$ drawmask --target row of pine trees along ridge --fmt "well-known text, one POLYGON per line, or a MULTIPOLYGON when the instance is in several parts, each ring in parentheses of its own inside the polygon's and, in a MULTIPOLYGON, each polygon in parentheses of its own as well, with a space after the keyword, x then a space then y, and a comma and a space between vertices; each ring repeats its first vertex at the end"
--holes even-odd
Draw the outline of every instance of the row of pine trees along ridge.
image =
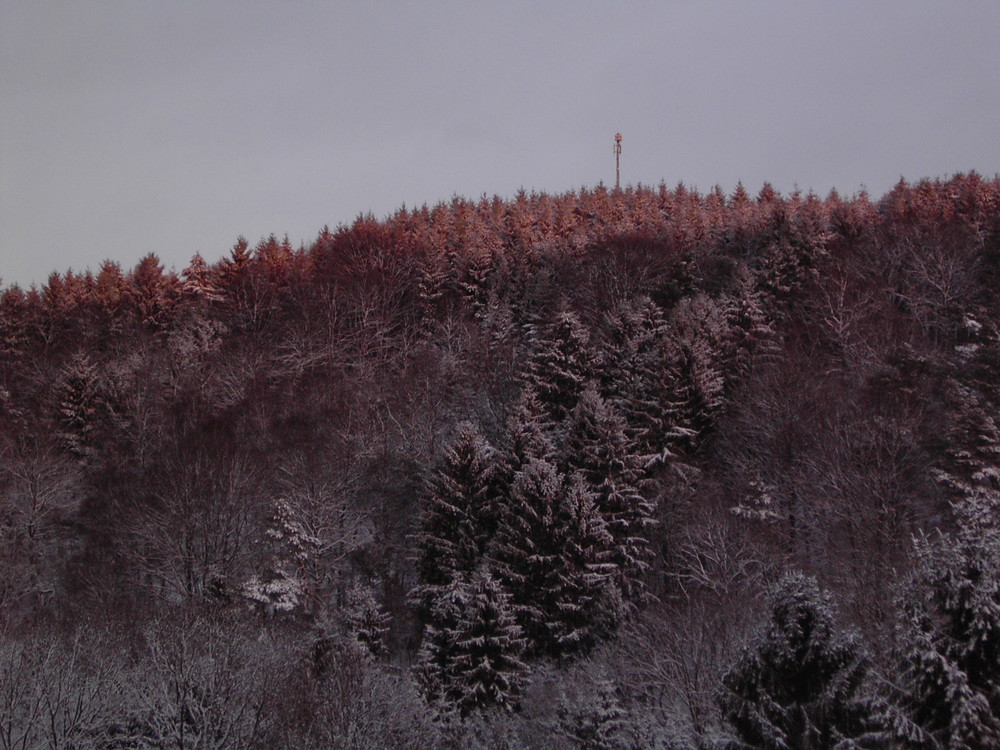
POLYGON ((269 236, 253 246, 242 239, 216 264, 197 256, 178 275, 147 254, 131 271, 107 261, 96 271, 55 273, 41 287, 0 289, 0 748, 476 748, 987 749, 1000 747, 1000 265, 1000 182, 973 173, 898 185, 883 198, 792 193, 630 187, 445 202, 323 230, 308 247, 269 236))

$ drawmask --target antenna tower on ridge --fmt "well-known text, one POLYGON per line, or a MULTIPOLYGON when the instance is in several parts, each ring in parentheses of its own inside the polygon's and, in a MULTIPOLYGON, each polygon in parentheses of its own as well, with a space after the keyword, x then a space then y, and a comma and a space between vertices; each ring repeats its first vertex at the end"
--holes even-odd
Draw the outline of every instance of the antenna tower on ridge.
POLYGON ((621 133, 616 133, 615 138, 614 152, 616 159, 616 176, 615 189, 620 191, 620 165, 621 145, 622 137, 621 133))

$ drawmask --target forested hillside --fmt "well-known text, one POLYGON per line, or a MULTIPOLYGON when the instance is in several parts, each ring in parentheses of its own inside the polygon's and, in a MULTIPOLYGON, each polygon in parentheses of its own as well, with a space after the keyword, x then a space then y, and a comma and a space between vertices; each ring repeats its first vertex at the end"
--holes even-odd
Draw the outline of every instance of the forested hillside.
POLYGON ((1000 748, 1000 182, 971 174, 898 186, 882 198, 711 191, 645 187, 453 201, 324 231, 306 248, 272 237, 252 246, 242 239, 214 266, 197 256, 178 276, 148 254, 130 271, 108 261, 97 272, 53 274, 42 288, 7 287, 0 297, 0 748, 673 748, 1000 748))

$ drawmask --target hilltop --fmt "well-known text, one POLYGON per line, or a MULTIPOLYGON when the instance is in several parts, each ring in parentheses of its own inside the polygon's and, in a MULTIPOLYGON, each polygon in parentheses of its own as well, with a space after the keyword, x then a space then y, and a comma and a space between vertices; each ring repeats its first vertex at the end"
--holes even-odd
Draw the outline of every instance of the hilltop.
POLYGON ((964 174, 897 186, 883 197, 710 191, 639 187, 453 201, 323 230, 308 248, 270 237, 253 246, 241 238, 218 264, 195 257, 180 274, 167 273, 153 254, 128 271, 106 262, 96 274, 53 274, 41 289, 6 288, 0 298, 0 689, 23 685, 15 716, 43 736, 31 707, 64 708, 44 684, 55 667, 88 708, 86 731, 61 718, 66 736, 164 743, 182 731, 227 734, 231 746, 331 747, 350 730, 373 746, 497 746, 565 742, 575 747, 692 746, 728 735, 757 748, 806 730, 782 723, 797 705, 829 746, 849 736, 865 747, 910 739, 914 747, 985 746, 1000 735, 995 633, 1000 634, 1000 297, 1000 180, 964 174), (791 666, 779 654, 805 651, 823 663, 791 666), (935 628, 948 619, 978 624, 940 638, 935 628))

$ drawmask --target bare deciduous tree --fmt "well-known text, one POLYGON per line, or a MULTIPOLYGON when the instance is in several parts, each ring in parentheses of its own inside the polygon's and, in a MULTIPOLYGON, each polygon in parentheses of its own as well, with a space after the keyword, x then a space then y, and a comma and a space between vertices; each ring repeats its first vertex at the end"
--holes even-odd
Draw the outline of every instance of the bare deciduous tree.
POLYGON ((208 442, 201 445, 176 445, 147 479, 149 498, 147 503, 122 502, 121 513, 126 532, 124 553, 156 591, 173 600, 227 591, 246 572, 249 544, 263 503, 255 491, 259 467, 248 453, 237 448, 208 442))
POLYGON ((115 655, 100 647, 96 632, 78 632, 68 644, 41 634, 19 641, 3 639, 0 643, 0 750, 26 750, 43 747, 59 750, 87 750, 102 747, 113 727, 116 715, 122 710, 123 675, 120 662, 115 655))

